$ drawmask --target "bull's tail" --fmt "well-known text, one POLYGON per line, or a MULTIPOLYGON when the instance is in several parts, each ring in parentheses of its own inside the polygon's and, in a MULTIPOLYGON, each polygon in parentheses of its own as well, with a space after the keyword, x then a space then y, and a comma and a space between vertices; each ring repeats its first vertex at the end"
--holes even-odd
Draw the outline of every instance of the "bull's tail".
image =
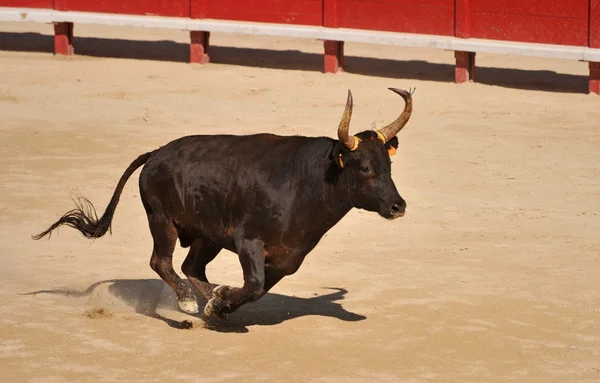
POLYGON ((80 196, 75 202, 76 208, 67 212, 56 222, 46 230, 36 235, 32 236, 32 239, 37 240, 49 234, 61 225, 66 225, 76 229, 82 233, 86 238, 99 238, 106 234, 111 228, 111 223, 122 192, 126 183, 132 174, 141 166, 145 164, 154 152, 148 152, 140 156, 130 164, 121 177, 110 201, 103 215, 98 219, 95 208, 90 201, 80 196))

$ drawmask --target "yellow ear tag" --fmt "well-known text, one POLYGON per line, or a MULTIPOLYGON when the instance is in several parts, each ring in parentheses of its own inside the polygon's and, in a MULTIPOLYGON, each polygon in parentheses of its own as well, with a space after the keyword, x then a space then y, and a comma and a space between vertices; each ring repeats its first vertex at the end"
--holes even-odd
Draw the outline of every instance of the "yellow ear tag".
POLYGON ((339 163, 342 169, 344 166, 344 164, 342 158, 342 153, 339 153, 339 163))
MULTIPOLYGON (((378 137, 385 145, 386 141, 385 137, 380 131, 376 130, 378 137)), ((392 156, 396 154, 396 150, 391 144, 388 150, 389 156, 392 156)), ((373 129, 375 126, 375 122, 372 123, 373 129)))

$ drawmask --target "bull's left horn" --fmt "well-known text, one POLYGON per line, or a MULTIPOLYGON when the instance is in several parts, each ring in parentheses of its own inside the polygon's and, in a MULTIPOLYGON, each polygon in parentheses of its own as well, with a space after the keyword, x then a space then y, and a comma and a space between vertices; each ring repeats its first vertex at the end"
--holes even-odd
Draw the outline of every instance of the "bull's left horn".
POLYGON ((347 148, 351 150, 355 150, 358 145, 358 138, 349 135, 349 126, 351 118, 353 106, 353 101, 352 94, 350 90, 348 90, 348 95, 346 104, 344 112, 341 120, 338 127, 338 138, 347 148))
POLYGON ((399 117, 394 121, 380 130, 380 132, 383 136, 385 138, 385 142, 389 141, 392 138, 405 126, 410 118, 412 111, 412 95, 416 89, 409 89, 409 91, 392 88, 387 88, 400 95, 405 101, 405 106, 403 111, 399 117))

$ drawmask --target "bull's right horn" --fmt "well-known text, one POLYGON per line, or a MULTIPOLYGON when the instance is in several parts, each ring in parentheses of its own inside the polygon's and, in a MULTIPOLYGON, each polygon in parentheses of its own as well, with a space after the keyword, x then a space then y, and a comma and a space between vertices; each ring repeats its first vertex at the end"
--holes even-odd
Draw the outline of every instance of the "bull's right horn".
POLYGON ((348 90, 348 95, 346 104, 344 112, 341 120, 338 127, 338 137, 341 142, 351 151, 355 150, 358 146, 359 141, 357 137, 349 135, 349 126, 352 114, 353 104, 352 94, 350 90, 348 90))

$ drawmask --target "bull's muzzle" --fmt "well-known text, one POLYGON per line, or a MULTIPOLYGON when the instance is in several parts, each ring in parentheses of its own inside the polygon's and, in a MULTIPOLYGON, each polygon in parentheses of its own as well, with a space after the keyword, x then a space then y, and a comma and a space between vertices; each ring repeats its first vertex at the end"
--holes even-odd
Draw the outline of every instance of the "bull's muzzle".
POLYGON ((394 219, 405 216, 406 205, 407 207, 406 201, 402 200, 400 201, 392 204, 389 208, 389 212, 386 218, 389 219, 394 219))

